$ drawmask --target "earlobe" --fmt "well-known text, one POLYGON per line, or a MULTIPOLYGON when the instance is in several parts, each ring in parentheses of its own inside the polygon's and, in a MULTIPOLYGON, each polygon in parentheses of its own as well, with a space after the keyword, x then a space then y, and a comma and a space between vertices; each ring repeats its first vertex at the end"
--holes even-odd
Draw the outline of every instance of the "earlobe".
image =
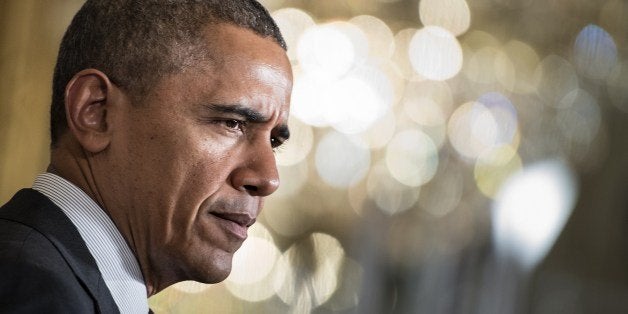
POLYGON ((113 85, 104 73, 94 69, 88 69, 80 72, 75 75, 66 86, 65 97, 65 107, 68 126, 71 132, 84 149, 92 153, 97 153, 103 150, 109 145, 111 136, 111 127, 108 122, 108 112, 110 108, 109 98, 113 85))

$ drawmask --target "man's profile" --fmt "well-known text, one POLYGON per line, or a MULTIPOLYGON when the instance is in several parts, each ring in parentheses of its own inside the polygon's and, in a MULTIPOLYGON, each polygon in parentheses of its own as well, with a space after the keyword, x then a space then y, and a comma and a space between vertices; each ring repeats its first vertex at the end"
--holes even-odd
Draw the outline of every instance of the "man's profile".
POLYGON ((254 0, 223 1, 217 0, 88 0, 74 18, 62 41, 54 74, 51 113, 51 161, 47 172, 37 177, 32 188, 19 191, 0 211, 0 312, 65 313, 132 313, 149 312, 146 298, 183 279, 213 284, 224 280, 230 272, 232 256, 247 237, 247 228, 254 223, 262 207, 264 197, 274 192, 279 183, 273 150, 289 138, 287 123, 292 83, 292 73, 283 38, 268 12, 254 0))

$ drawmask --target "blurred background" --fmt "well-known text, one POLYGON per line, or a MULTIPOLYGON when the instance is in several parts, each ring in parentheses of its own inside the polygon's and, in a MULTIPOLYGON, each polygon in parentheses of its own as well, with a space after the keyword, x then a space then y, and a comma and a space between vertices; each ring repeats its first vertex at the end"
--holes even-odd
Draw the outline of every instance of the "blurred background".
MULTIPOLYGON (((268 201, 261 218, 234 259, 234 273, 220 285, 182 282, 149 299, 152 310, 158 313, 628 313, 628 0, 267 0, 262 2, 272 13, 287 40, 295 74, 291 123, 293 136, 286 147, 276 154, 283 185, 268 201)), ((60 38, 82 1, 0 0, 0 203, 6 202, 18 188, 29 187, 48 162, 48 114, 52 73, 60 38)))

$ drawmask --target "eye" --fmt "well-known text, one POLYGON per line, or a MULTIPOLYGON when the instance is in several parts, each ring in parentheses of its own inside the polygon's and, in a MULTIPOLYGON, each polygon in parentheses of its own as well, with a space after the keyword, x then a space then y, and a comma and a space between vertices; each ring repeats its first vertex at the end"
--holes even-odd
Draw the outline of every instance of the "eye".
POLYGON ((270 141, 271 145, 271 147, 276 148, 281 145, 280 140, 275 137, 271 137, 270 141))
POLYGON ((285 140, 282 139, 277 137, 271 137, 270 141, 271 145, 271 146, 275 152, 279 151, 284 148, 283 144, 285 144, 285 140))
POLYGON ((226 127, 230 129, 238 130, 242 130, 244 126, 245 122, 243 121, 232 119, 229 119, 225 120, 220 120, 219 122, 223 124, 226 127))

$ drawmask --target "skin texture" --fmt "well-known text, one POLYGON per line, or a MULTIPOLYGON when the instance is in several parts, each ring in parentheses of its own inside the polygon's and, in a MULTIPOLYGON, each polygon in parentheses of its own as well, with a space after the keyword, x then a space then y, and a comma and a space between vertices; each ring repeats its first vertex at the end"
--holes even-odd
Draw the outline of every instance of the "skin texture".
POLYGON ((213 283, 224 280, 230 272, 233 253, 240 247, 246 236, 246 230, 260 213, 264 197, 274 192, 279 184, 273 148, 288 138, 287 126, 292 78, 290 64, 283 49, 270 39, 261 37, 246 29, 226 24, 207 26, 206 33, 207 45, 211 46, 210 61, 201 61, 195 66, 164 78, 152 88, 142 104, 133 104, 125 91, 111 82, 106 74, 94 69, 88 69, 76 74, 66 87, 66 111, 70 131, 62 136, 59 147, 52 152, 50 170, 69 180, 87 192, 110 216, 137 257, 145 279, 149 296, 177 282, 185 280, 213 283))

